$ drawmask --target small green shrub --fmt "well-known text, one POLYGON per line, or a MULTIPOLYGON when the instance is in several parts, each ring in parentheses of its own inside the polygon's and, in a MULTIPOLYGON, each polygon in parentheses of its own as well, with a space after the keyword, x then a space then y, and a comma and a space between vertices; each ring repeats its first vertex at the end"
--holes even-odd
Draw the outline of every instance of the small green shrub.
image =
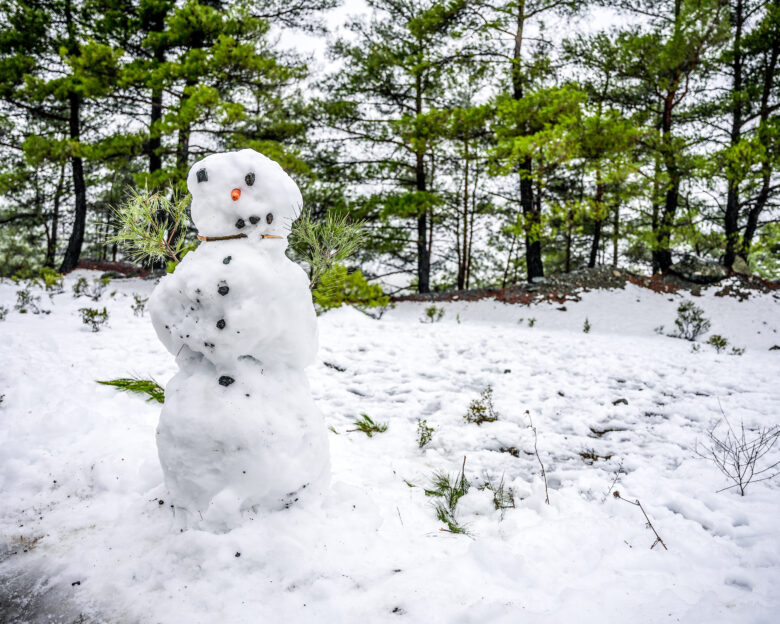
POLYGON ((30 284, 24 288, 16 291, 17 300, 14 308, 18 311, 23 314, 30 312, 34 314, 39 314, 41 311, 37 304, 40 302, 40 296, 32 294, 30 287, 30 284))
POLYGON ((745 350, 745 348, 744 347, 740 348, 736 347, 732 347, 731 352, 730 350, 730 355, 740 356, 744 354, 745 350))
POLYGON ((45 289, 52 292, 54 294, 63 292, 63 275, 59 273, 55 270, 49 267, 42 267, 39 271, 39 276, 43 283, 45 289))
POLYGON ((108 319, 108 313, 105 307, 101 311, 91 308, 80 308, 79 311, 81 314, 83 324, 91 326, 92 332, 98 332, 108 319))
POLYGON ((443 317, 446 311, 442 308, 440 308, 435 305, 430 306, 425 308, 424 312, 424 316, 420 320, 421 322, 426 323, 434 323, 440 321, 443 317))
POLYGON ((699 335, 708 331, 711 325, 710 321, 704 317, 704 311, 691 301, 684 301, 678 306, 677 313, 677 317, 674 322, 677 328, 676 333, 672 336, 691 341, 694 341, 699 335))
POLYGON ((433 427, 428 426, 426 419, 418 419, 417 424, 417 440, 419 448, 423 448, 431 442, 433 434, 435 430, 433 427))
POLYGON ((136 293, 133 293, 134 303, 131 307, 135 316, 143 316, 148 298, 144 298, 136 293))
POLYGON ((5 319, 7 315, 8 311, 8 309, 4 306, 0 306, 0 321, 6 320, 5 319))
POLYGON ((466 533, 466 529, 457 522, 456 511, 459 500, 467 494, 471 485, 465 476, 465 457, 460 474, 453 479, 446 473, 437 472, 433 475, 431 487, 424 490, 425 495, 436 498, 434 505, 438 519, 447 526, 449 531, 455 533, 466 533))
POLYGON ((583 327, 583 332, 587 334, 588 333, 590 332, 591 328, 591 326, 587 317, 586 318, 583 327))
POLYGON ((528 326, 529 328, 533 328, 534 327, 536 323, 536 319, 532 317, 528 319, 528 326))
POLYGON ((363 413, 360 419, 357 419, 353 422, 356 428, 348 431, 352 432, 356 431, 360 431, 366 434, 369 438, 378 433, 382 433, 386 431, 388 427, 387 423, 375 423, 367 414, 363 413))
POLYGON ((491 481, 486 481, 480 489, 491 491, 493 495, 493 502, 495 509, 502 512, 510 508, 515 508, 514 493, 512 489, 505 486, 503 475, 497 485, 494 485, 491 481))
POLYGON ((72 290, 74 298, 79 298, 87 294, 89 290, 89 285, 87 279, 81 276, 73 285, 72 290))
POLYGON ((469 423, 475 423, 479 425, 485 422, 493 422, 499 420, 499 414, 495 411, 492 398, 493 394, 493 389, 489 384, 486 389, 482 391, 479 398, 472 401, 469 406, 463 420, 469 423))
POLYGON ((359 269, 350 273, 346 266, 337 264, 328 269, 320 278, 312 292, 314 301, 318 309, 323 312, 345 305, 352 305, 358 309, 365 312, 370 309, 386 309, 390 304, 390 297, 384 294, 380 285, 369 283, 359 269))
POLYGON ((147 401, 156 401, 159 403, 164 403, 164 389, 153 379, 143 379, 135 377, 129 378, 120 378, 112 380, 104 380, 106 381, 97 380, 97 383, 115 387, 122 391, 148 395, 147 401))
POLYGON ((728 346, 728 340, 722 336, 717 334, 713 334, 706 342, 707 344, 713 346, 718 354, 728 346))

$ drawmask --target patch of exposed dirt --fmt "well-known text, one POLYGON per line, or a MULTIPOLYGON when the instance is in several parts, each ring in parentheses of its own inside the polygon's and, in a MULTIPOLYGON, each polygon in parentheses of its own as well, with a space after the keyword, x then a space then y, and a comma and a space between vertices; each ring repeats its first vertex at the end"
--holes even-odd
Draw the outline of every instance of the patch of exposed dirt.
MULTIPOLYGON (((579 301, 581 293, 593 290, 623 288, 629 283, 660 293, 676 293, 685 290, 693 296, 699 296, 704 286, 670 273, 661 275, 647 276, 609 267, 602 267, 593 269, 584 269, 562 274, 551 275, 540 282, 514 285, 501 289, 478 289, 407 295, 393 298, 393 301, 474 301, 491 298, 501 302, 528 305, 532 303, 549 302, 561 305, 558 310, 565 311, 565 301, 579 301)), ((719 296, 733 296, 742 301, 748 298, 751 291, 767 292, 780 291, 780 283, 770 282, 759 277, 734 274, 722 281, 723 287, 715 294, 719 296)))

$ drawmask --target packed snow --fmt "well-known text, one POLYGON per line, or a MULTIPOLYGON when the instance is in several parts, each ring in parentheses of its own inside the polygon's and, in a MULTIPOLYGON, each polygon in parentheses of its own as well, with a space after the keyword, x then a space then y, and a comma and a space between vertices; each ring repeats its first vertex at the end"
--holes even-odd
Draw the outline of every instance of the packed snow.
POLYGON ((77 278, 96 279, 98 274, 79 270, 66 278, 65 292, 50 297, 34 288, 47 315, 13 311, 19 285, 0 283, 0 303, 10 310, 0 326, 0 457, 1 525, 0 610, 6 621, 131 623, 458 622, 608 623, 641 622, 771 623, 780 611, 780 479, 751 484, 741 498, 715 466, 694 452, 723 417, 752 429, 780 423, 780 349, 779 295, 752 293, 747 301, 715 296, 716 286, 699 297, 655 293, 629 284, 624 290, 588 292, 577 302, 523 306, 488 301, 444 303, 441 322, 424 323, 426 303, 401 303, 377 321, 347 307, 319 316, 320 346, 316 362, 306 370, 313 396, 328 428, 332 478, 322 500, 259 514, 231 531, 181 530, 167 495, 154 441, 160 405, 94 382, 133 374, 165 384, 177 372, 174 360, 157 339, 148 317, 133 315, 134 294, 147 298, 155 282, 135 279, 112 280, 97 303, 71 294, 77 278), (669 337, 679 302, 689 298, 702 307, 716 332, 746 351, 741 356, 696 343, 669 337), (436 472, 458 476, 464 461, 471 488, 458 504, 455 518, 466 534, 448 533, 425 492, 436 472), (467 408, 490 385, 498 421, 476 425, 463 420, 467 408), (79 307, 107 308, 109 323, 96 333, 80 322, 79 307), (501 480, 514 497, 514 507, 496 510, 487 482, 496 490, 501 480), (353 424, 364 413, 388 429, 369 438, 353 424), (616 489, 625 500, 639 500, 668 549, 659 546, 640 509, 612 496, 616 489), (435 430, 424 450, 417 443, 418 418, 435 430), (539 459, 545 468, 550 504, 546 504, 539 459), (537 429, 537 459, 529 415, 537 429))
POLYGON ((193 165, 188 178, 194 225, 206 240, 185 256, 174 272, 162 278, 149 299, 149 313, 158 338, 175 358, 180 370, 167 386, 157 434, 157 445, 169 502, 181 528, 229 530, 248 520, 246 515, 286 507, 320 494, 327 484, 329 473, 327 429, 311 394, 303 368, 315 360, 317 348, 317 322, 306 272, 285 255, 290 225, 300 212, 301 196, 297 186, 275 161, 249 149, 236 152, 211 155, 193 165))

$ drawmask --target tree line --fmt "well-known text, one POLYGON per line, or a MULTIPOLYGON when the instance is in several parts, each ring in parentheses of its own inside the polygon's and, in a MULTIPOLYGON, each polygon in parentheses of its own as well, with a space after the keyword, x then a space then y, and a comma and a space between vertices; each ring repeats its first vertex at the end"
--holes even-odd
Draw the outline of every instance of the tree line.
POLYGON ((508 285, 586 266, 626 266, 655 273, 667 271, 681 254, 689 251, 731 267, 742 266, 776 278, 780 269, 779 189, 780 141, 780 0, 513 0, 367 0, 368 11, 329 34, 326 19, 337 0, 0 0, 0 273, 7 275, 42 265, 69 271, 84 255, 108 260, 122 255, 110 241, 117 227, 111 213, 131 188, 180 191, 191 163, 210 152, 252 147, 279 161, 299 183, 314 216, 346 212, 365 223, 368 241, 358 259, 365 274, 424 291, 508 285), (279 45, 278 36, 291 29, 327 39, 329 68, 320 72, 311 58, 279 45))

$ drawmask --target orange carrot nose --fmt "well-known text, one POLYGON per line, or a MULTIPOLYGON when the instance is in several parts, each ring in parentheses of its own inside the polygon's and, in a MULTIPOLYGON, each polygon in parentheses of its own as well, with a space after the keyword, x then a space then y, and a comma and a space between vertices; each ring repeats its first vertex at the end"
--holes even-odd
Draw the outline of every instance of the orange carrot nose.
POLYGON ((241 193, 241 189, 235 188, 231 191, 231 197, 233 201, 237 201, 240 197, 241 193))

